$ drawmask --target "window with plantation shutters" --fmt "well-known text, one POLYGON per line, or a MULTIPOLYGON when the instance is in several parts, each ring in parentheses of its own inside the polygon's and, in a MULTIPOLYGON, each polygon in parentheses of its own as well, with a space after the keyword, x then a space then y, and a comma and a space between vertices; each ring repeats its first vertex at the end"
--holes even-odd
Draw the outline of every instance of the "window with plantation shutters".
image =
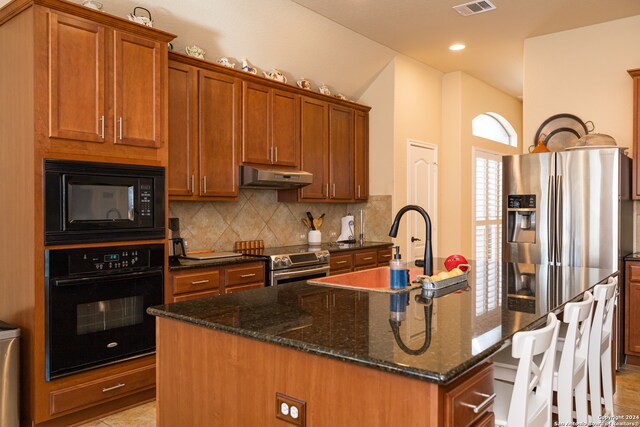
POLYGON ((501 273, 500 263, 502 255, 502 159, 500 154, 473 148, 473 162, 474 166, 473 175, 473 229, 474 233, 473 244, 475 262, 476 294, 476 316, 481 315, 498 307, 501 296, 501 273))

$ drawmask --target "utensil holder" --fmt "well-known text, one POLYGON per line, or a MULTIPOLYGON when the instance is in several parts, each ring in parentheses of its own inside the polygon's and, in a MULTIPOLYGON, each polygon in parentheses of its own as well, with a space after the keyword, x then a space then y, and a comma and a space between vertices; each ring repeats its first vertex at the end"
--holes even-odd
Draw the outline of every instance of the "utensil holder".
POLYGON ((311 245, 321 245, 321 232, 318 230, 309 230, 308 235, 308 244, 311 245))

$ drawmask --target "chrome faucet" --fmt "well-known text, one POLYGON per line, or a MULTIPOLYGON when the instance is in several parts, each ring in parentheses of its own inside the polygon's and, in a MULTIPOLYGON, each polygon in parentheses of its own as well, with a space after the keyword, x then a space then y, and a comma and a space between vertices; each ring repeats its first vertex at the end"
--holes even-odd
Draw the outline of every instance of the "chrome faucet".
POLYGON ((426 211, 422 207, 415 205, 407 205, 399 210, 394 220, 389 233, 389 236, 395 238, 397 235, 399 223, 403 215, 408 211, 412 210, 421 214, 425 222, 426 231, 424 256, 423 260, 416 260, 415 263, 417 267, 423 267, 423 274, 429 276, 433 275, 433 258, 431 240, 431 223, 430 218, 426 211))

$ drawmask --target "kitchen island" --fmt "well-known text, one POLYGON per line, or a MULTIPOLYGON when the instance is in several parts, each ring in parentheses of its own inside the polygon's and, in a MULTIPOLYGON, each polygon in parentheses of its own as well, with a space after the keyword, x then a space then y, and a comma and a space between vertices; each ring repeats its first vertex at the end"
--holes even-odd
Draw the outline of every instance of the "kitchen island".
POLYGON ((473 266, 467 282, 452 289, 448 295, 436 296, 418 289, 396 293, 354 290, 297 283, 151 308, 149 313, 157 316, 157 373, 158 425, 284 425, 282 419, 302 425, 400 425, 423 426, 465 425, 473 420, 491 425, 490 404, 482 405, 493 390, 490 356, 507 344, 515 332, 543 325, 547 312, 560 312, 565 304, 617 272, 605 269, 539 266, 508 263, 494 263, 473 266), (295 406, 297 419, 282 413, 282 402, 289 408, 295 406), (474 418, 474 406, 481 418, 474 418))

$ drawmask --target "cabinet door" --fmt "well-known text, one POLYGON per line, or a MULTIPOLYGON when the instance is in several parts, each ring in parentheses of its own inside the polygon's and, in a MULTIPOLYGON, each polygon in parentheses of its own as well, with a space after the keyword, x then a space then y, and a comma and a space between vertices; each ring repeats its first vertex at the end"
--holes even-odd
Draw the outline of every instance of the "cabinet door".
POLYGON ((368 113, 357 111, 355 114, 355 146, 354 155, 355 159, 354 166, 354 178, 355 182, 354 193, 356 200, 368 200, 368 113))
POLYGON ((298 165, 299 145, 299 131, 298 122, 299 96, 285 91, 272 90, 272 124, 271 129, 272 159, 273 163, 277 165, 294 167, 298 165))
POLYGON ((330 185, 330 198, 337 200, 353 200, 354 196, 353 177, 353 166, 354 162, 353 153, 354 147, 353 116, 354 110, 336 105, 331 105, 329 111, 329 155, 330 185))
POLYGON ((197 89, 197 72, 194 67, 171 61, 168 67, 168 116, 169 154, 170 162, 168 168, 168 187, 169 195, 189 196, 194 194, 196 181, 197 131, 198 108, 197 89))
POLYGON ((114 106, 115 128, 115 142, 119 144, 155 148, 162 146, 163 117, 163 76, 160 48, 164 48, 161 43, 129 34, 115 31, 114 36, 115 77, 114 88, 115 97, 114 106))
POLYGON ((328 104, 324 102, 309 98, 303 97, 301 101, 301 169, 313 174, 313 183, 300 189, 300 199, 326 199, 328 195, 328 132, 328 104))
POLYGON ((49 80, 50 87, 49 102, 49 137, 82 141, 101 143, 105 140, 106 99, 105 94, 105 28, 92 22, 62 14, 50 13, 49 32, 50 71, 49 80))
POLYGON ((640 262, 627 262, 625 279, 626 283, 625 292, 625 353, 636 356, 640 356, 640 262))
POLYGON ((633 79, 633 139, 632 146, 633 150, 632 169, 632 199, 636 200, 640 199, 640 159, 638 159, 640 152, 640 67, 639 69, 627 70, 633 79))
POLYGON ((273 156, 270 140, 270 119, 271 115, 270 94, 270 89, 265 86, 248 82, 243 82, 243 94, 242 98, 243 114, 242 151, 242 163, 248 163, 263 164, 267 165, 271 164, 273 156))
POLYGON ((237 161, 236 146, 238 138, 238 131, 240 107, 241 85, 237 79, 213 72, 199 70, 199 170, 200 180, 199 195, 205 197, 234 197, 238 195, 237 161))

